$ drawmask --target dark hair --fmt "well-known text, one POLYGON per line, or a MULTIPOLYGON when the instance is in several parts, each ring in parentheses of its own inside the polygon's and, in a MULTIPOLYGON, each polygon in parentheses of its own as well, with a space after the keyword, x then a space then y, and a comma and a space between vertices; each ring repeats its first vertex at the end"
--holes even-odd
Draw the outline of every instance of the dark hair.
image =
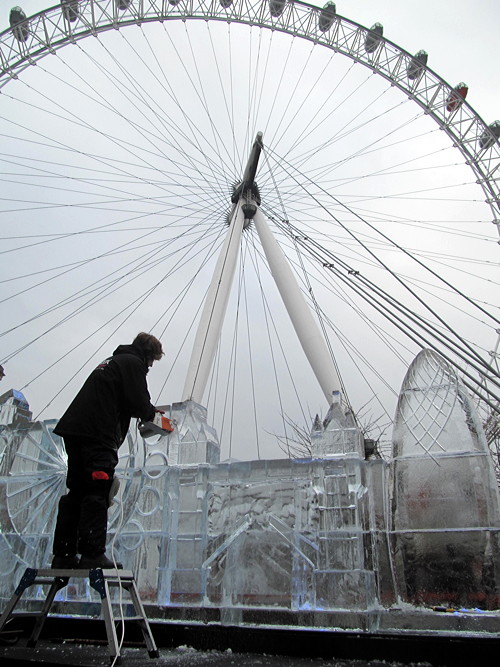
POLYGON ((133 341, 133 344, 141 348, 147 360, 160 360, 164 354, 161 342, 157 338, 150 334, 144 332, 140 332, 133 341))

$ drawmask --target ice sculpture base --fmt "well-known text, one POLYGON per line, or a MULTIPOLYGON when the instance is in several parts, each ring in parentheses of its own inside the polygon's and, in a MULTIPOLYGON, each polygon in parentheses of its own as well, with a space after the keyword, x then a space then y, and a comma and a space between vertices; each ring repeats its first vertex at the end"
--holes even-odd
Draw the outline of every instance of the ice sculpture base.
MULTIPOLYGON (((173 605, 162 607, 145 603, 146 614, 151 624, 160 626, 169 625, 169 637, 172 627, 186 625, 188 634, 196 633, 200 625, 214 629, 237 625, 240 630, 255 628, 262 630, 300 630, 303 642, 304 632, 319 630, 340 633, 360 632, 368 636, 387 636, 402 637, 419 636, 468 639, 498 639, 500 624, 500 611, 484 612, 472 609, 446 612, 414 607, 406 605, 389 609, 378 608, 367 611, 306 609, 296 611, 283 609, 238 607, 213 607, 173 605)), ((101 614, 99 596, 95 593, 95 599, 90 603, 54 601, 51 613, 56 616, 82 620, 96 618, 101 614)), ((28 600, 23 609, 28 612, 39 611, 42 600, 28 600)), ((125 616, 133 613, 130 605, 124 603, 125 616)), ((158 636, 164 633, 160 630, 158 636)))
MULTIPOLYGON (((476 633, 436 632, 413 632, 407 629, 397 632, 382 630, 378 632, 343 630, 335 625, 335 619, 331 617, 332 625, 306 628, 289 625, 239 623, 238 610, 232 610, 225 618, 226 622, 201 622, 187 618, 181 621, 149 621, 156 639, 162 664, 208 664, 212 665, 257 664, 264 663, 270 667, 288 667, 291 662, 323 663, 325 659, 330 664, 336 663, 334 656, 344 665, 401 664, 436 664, 436 660, 451 667, 477 664, 479 655, 481 667, 497 667, 499 640, 491 634, 480 636, 476 633)), ((91 620, 65 617, 48 618, 46 624, 48 637, 86 638, 85 643, 63 642, 55 646, 53 640, 39 640, 36 649, 36 663, 40 665, 53 665, 56 651, 58 665, 76 666, 103 664, 103 620, 96 618, 91 620)), ((23 640, 0 648, 0 663, 22 667, 34 661, 33 649, 28 649, 23 640)), ((144 667, 148 662, 144 649, 127 646, 124 664, 128 667, 144 667)), ((23 619, 22 629, 29 631, 30 619, 23 619)), ((127 638, 134 628, 127 625, 127 638)))
POLYGON ((202 608, 168 606, 160 609, 153 606, 146 606, 148 618, 158 622, 193 623, 231 625, 242 627, 257 627, 262 630, 273 628, 296 628, 302 631, 319 629, 331 631, 344 632, 360 631, 372 635, 390 634, 403 635, 426 633, 431 635, 491 638, 498 638, 500 627, 500 611, 485 612, 473 609, 450 612, 434 611, 430 609, 407 607, 394 607, 390 609, 376 608, 369 610, 338 610, 304 609, 295 611, 282 609, 237 607, 202 608))

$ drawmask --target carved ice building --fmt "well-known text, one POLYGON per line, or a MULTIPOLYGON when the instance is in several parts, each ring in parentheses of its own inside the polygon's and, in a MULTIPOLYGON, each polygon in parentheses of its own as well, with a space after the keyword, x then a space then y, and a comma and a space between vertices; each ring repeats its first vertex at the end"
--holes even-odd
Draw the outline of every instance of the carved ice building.
MULTIPOLYGON (((156 441, 135 442, 129 433, 127 456, 122 459, 121 505, 115 504, 110 517, 109 538, 117 558, 135 572, 150 617, 165 618, 175 615, 243 623, 251 612, 256 623, 277 611, 305 626, 322 624, 321 618, 335 618, 336 627, 373 627, 375 617, 380 625, 384 611, 403 601, 416 606, 439 605, 489 609, 499 608, 500 568, 499 530, 500 524, 499 498, 491 457, 475 411, 454 371, 436 353, 425 350, 418 355, 404 379, 397 410, 392 460, 366 455, 362 433, 335 402, 324 421, 316 419, 311 434, 313 458, 227 462, 218 463, 219 449, 216 432, 207 425, 205 408, 190 400, 165 407, 176 424, 175 432, 156 441)), ((2 455, 0 556, 2 564, 0 594, 4 606, 26 567, 47 567, 51 557, 51 538, 59 495, 64 492, 64 455, 61 440, 51 432, 55 422, 32 422, 24 402, 15 405, 23 420, 12 413, 12 391, 0 397, 2 455)), ((83 582, 60 591, 60 613, 95 613, 94 594, 83 582)), ((33 587, 32 598, 41 596, 33 587)))

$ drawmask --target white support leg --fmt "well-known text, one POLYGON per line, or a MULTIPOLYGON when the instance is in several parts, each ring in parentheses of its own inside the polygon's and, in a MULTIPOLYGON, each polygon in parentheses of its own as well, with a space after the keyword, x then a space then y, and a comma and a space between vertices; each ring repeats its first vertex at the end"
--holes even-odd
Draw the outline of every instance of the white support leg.
POLYGON ((183 401, 192 400, 201 404, 206 385, 215 355, 225 314, 235 270, 244 222, 244 215, 241 209, 241 201, 233 209, 228 232, 219 257, 212 279, 206 299, 196 335, 183 392, 183 401))
POLYGON ((285 256, 274 237, 259 208, 253 220, 257 231, 274 279, 303 349, 330 406, 332 402, 332 393, 340 391, 340 381, 330 354, 323 336, 309 309, 289 264, 285 256))

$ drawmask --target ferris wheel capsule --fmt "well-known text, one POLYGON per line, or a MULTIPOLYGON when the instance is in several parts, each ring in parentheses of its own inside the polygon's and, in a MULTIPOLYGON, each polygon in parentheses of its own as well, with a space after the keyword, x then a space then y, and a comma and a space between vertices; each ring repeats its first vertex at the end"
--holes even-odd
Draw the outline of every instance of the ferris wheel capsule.
POLYGON ((327 31, 332 27, 336 14, 336 6, 334 2, 328 1, 324 6, 320 14, 318 21, 318 29, 323 32, 327 31))
POLYGON ((79 15, 79 0, 60 0, 62 11, 64 18, 70 22, 76 21, 79 15))
POLYGON ((127 10, 130 5, 131 0, 116 0, 116 5, 119 10, 127 10))
POLYGON ((16 6, 11 9, 9 17, 9 21, 14 37, 20 42, 26 42, 30 33, 29 21, 26 20, 26 15, 20 6, 16 6))
POLYGON ((232 0, 219 0, 220 5, 224 8, 229 8, 232 4, 232 0))
POLYGON ((407 75, 410 80, 414 80, 418 78, 426 65, 427 64, 428 56, 427 52, 423 50, 419 50, 413 57, 408 65, 407 70, 407 75))
POLYGON ((381 41, 383 36, 383 26, 379 23, 375 23, 366 34, 364 46, 367 53, 373 53, 381 41))
POLYGON ((271 16, 278 18, 283 12, 286 5, 287 0, 269 0, 269 8, 271 16))
POLYGON ((460 82, 450 93, 447 99, 447 106, 446 108, 448 112, 456 111, 463 103, 467 95, 468 90, 468 86, 464 82, 460 82))
POLYGON ((489 148, 493 146, 496 140, 500 139, 500 120, 496 120, 488 126, 488 128, 484 130, 479 140, 479 144, 481 149, 489 148))

